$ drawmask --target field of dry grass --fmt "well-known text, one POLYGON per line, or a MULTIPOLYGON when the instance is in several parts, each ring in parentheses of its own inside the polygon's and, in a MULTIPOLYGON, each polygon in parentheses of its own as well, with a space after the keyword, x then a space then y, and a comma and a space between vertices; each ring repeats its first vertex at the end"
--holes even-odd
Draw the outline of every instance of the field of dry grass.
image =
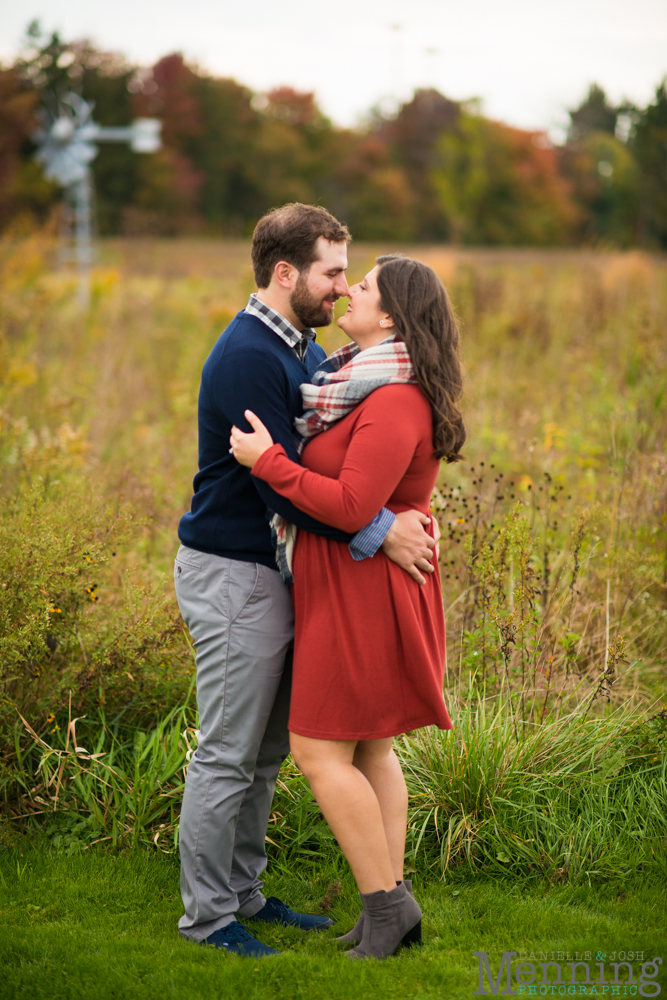
MULTIPOLYGON (((667 422, 667 262, 643 254, 400 247, 433 266, 446 284, 461 324, 466 375, 465 410, 469 433, 465 463, 443 469, 436 506, 444 529, 442 572, 450 638, 448 672, 459 679, 471 672, 497 691, 508 682, 535 717, 571 695, 636 697, 640 688, 659 694, 667 645, 667 492, 665 487, 667 422)), ((53 246, 42 236, 2 246, 0 365, 4 494, 10 496, 36 478, 82 480, 100 502, 122 498, 133 519, 132 540, 123 547, 123 563, 172 601, 168 579, 179 517, 188 504, 196 459, 196 404, 200 369, 214 341, 253 288, 247 243, 185 240, 103 242, 92 282, 92 302, 88 310, 78 308, 73 276, 52 269, 53 246)), ((358 279, 386 247, 351 244, 350 280, 358 279)), ((119 602, 122 570, 109 573, 88 618, 119 602)), ((319 333, 327 351, 343 342, 335 325, 319 333)))

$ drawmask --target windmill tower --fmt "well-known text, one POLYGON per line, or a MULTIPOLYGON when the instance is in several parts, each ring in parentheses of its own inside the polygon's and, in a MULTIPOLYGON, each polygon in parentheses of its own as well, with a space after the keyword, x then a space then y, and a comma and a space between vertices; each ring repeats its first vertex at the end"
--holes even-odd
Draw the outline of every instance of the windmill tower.
POLYGON ((40 111, 41 126, 33 137, 38 146, 36 158, 43 166, 45 176, 64 189, 66 206, 64 250, 66 258, 75 262, 79 277, 79 303, 84 306, 88 304, 90 293, 90 270, 93 259, 94 190, 91 164, 99 151, 96 142, 128 142, 132 150, 139 153, 153 153, 161 147, 161 122, 157 119, 137 119, 129 127, 101 127, 92 119, 93 105, 74 93, 68 93, 60 99, 54 113, 45 107, 40 111))

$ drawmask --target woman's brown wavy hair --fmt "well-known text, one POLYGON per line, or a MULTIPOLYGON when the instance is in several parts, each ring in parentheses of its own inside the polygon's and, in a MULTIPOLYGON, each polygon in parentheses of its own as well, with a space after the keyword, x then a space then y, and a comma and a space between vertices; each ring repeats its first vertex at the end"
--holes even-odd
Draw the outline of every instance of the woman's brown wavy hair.
POLYGON ((377 280, 380 293, 380 309, 390 315, 395 325, 396 334, 405 343, 413 364, 416 380, 430 404, 433 416, 433 440, 435 456, 451 463, 463 458, 460 452, 467 437, 459 404, 462 393, 462 374, 459 356, 459 331, 447 294, 440 280, 431 268, 415 260, 397 255, 387 255, 376 258, 379 268, 377 280))

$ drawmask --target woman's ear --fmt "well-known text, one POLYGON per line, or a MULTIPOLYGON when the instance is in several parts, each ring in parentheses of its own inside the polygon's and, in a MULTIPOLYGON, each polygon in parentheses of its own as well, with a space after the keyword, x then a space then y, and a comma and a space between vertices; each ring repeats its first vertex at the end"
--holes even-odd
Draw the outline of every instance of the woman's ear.
POLYGON ((389 332, 393 329, 395 325, 393 320, 389 314, 385 313, 379 323, 380 327, 384 329, 389 332))

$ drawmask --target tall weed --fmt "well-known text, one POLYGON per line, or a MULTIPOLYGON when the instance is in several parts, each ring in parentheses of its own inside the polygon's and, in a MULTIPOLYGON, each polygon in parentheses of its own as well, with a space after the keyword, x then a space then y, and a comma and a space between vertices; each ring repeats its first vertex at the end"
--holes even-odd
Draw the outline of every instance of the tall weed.
POLYGON ((584 711, 522 729, 518 739, 506 704, 498 700, 491 710, 486 702, 476 700, 473 688, 457 714, 455 736, 432 730, 400 738, 399 752, 411 795, 409 851, 414 863, 442 874, 461 866, 477 871, 526 877, 541 876, 557 881, 621 877, 646 867, 665 874, 667 867, 665 836, 665 810, 667 806, 667 716, 665 712, 641 722, 618 713, 603 720, 587 718, 584 711))
MULTIPOLYGON (((638 872, 667 873, 665 814, 667 806, 667 715, 663 712, 647 720, 634 720, 618 712, 604 720, 587 719, 583 712, 522 729, 518 741, 504 703, 498 701, 493 711, 471 691, 465 702, 454 713, 455 731, 426 730, 397 739, 396 749, 407 779, 410 797, 407 855, 408 869, 443 878, 476 871, 522 879, 545 878, 559 882, 625 877, 638 872)), ((129 733, 107 724, 95 725, 71 718, 65 735, 50 744, 33 732, 22 763, 22 796, 13 808, 14 821, 38 817, 53 844, 73 852, 100 841, 114 846, 146 844, 168 852, 177 848, 179 812, 188 760, 196 742, 195 722, 187 703, 150 731, 129 733)), ((313 864, 337 849, 303 776, 288 758, 280 774, 267 835, 267 850, 287 863, 313 864)))

